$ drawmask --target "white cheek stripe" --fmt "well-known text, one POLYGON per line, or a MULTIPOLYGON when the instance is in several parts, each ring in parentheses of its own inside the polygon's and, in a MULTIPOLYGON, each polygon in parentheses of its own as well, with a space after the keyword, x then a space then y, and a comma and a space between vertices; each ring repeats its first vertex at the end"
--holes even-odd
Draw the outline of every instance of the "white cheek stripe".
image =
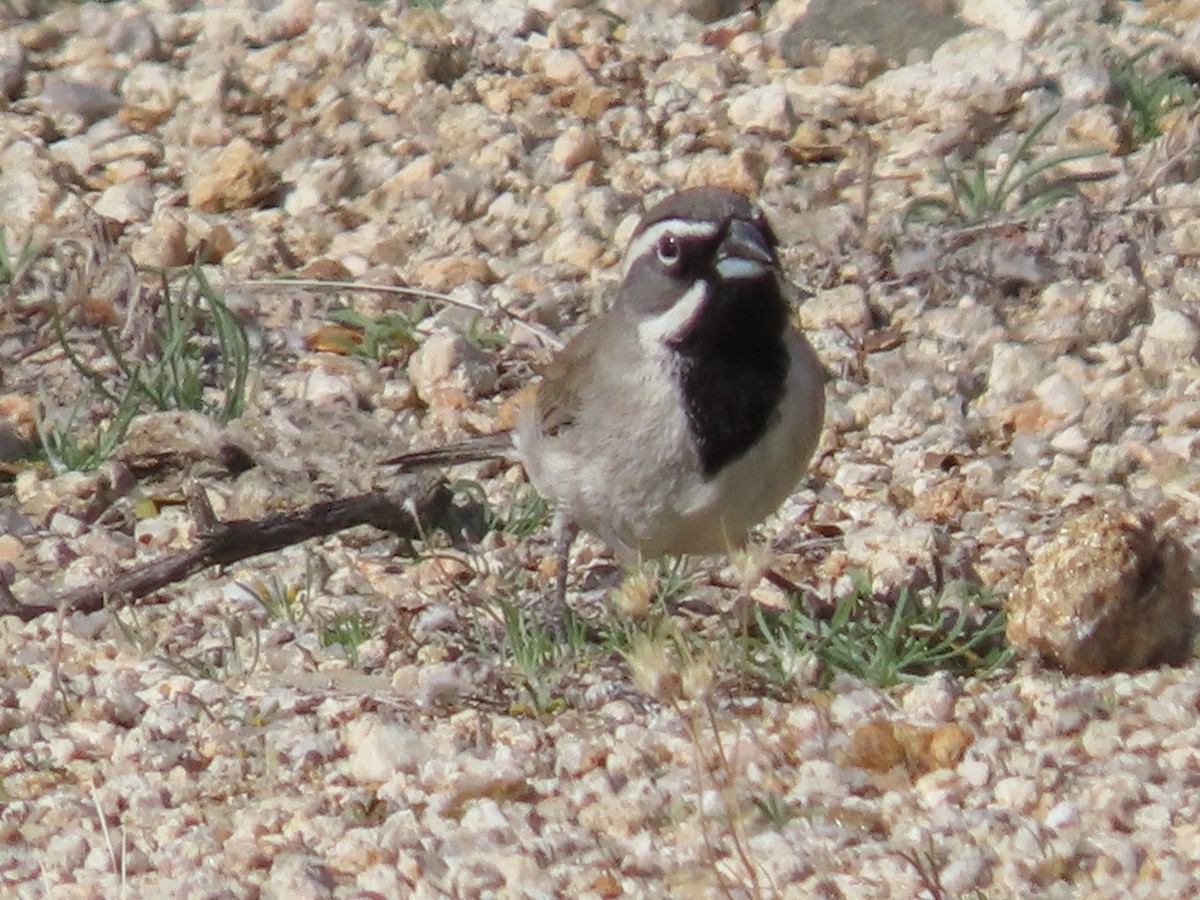
POLYGON ((659 346, 682 334, 698 315, 708 294, 709 286, 707 281, 700 279, 695 282, 673 305, 664 312, 639 324, 638 329, 639 340, 647 349, 658 350, 659 346))
POLYGON ((710 222, 699 222, 676 218, 662 221, 650 226, 630 243, 625 255, 623 267, 623 277, 627 277, 633 262, 650 252, 654 252, 660 239, 668 232, 681 238, 712 237, 716 233, 718 226, 710 222))

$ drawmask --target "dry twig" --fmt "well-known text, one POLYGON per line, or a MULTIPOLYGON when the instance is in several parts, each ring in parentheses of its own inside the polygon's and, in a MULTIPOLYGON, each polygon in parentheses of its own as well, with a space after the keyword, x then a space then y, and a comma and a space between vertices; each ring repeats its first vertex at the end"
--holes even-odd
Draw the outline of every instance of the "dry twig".
MULTIPOLYGON (((405 538, 417 539, 442 517, 452 497, 443 480, 416 478, 406 482, 410 489, 396 494, 371 493, 319 502, 302 510, 279 513, 257 520, 217 521, 201 489, 189 490, 189 505, 198 523, 199 539, 194 547, 129 569, 103 583, 65 590, 38 601, 23 601, 14 595, 4 572, 0 569, 0 615, 14 615, 26 621, 51 611, 94 612, 111 605, 124 606, 213 566, 226 565, 360 525, 370 525, 405 538)), ((173 599, 168 594, 151 602, 160 603, 173 599)))

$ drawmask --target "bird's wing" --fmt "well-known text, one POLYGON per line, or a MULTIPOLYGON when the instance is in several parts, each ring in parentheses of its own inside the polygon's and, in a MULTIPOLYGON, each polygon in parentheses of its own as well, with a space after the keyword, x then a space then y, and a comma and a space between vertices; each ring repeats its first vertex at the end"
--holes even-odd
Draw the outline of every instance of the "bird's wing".
POLYGON ((552 436, 575 425, 577 412, 581 403, 583 390, 597 375, 596 363, 599 359, 605 340, 606 319, 598 319, 574 336, 546 367, 542 383, 538 387, 535 410, 538 428, 542 434, 552 436))

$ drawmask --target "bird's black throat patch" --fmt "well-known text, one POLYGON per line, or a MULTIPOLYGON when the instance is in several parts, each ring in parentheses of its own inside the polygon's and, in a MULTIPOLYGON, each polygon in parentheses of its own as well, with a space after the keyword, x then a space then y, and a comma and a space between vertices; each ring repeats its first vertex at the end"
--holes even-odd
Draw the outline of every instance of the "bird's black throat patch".
POLYGON ((786 303, 774 292, 768 303, 730 297, 705 312, 702 323, 675 348, 678 354, 677 375, 704 477, 710 478, 748 451, 777 419, 788 376, 789 357, 784 337, 787 326, 786 303))

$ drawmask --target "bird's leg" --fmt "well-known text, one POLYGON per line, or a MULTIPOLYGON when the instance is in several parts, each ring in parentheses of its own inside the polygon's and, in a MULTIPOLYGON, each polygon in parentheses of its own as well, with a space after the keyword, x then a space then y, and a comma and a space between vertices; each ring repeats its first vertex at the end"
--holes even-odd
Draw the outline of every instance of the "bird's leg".
POLYGON ((568 608, 566 602, 566 591, 570 548, 579 530, 577 526, 560 513, 555 513, 552 526, 555 539, 556 564, 554 594, 550 620, 558 633, 562 634, 565 629, 568 608))

